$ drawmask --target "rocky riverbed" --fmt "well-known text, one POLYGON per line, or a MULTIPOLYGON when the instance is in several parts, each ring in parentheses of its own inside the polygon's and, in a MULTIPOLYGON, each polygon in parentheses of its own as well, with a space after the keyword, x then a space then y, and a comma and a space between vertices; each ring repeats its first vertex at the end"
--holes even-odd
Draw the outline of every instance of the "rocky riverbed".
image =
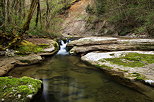
POLYGON ((124 38, 104 37, 85 37, 87 38, 83 38, 70 42, 67 46, 73 48, 70 50, 70 54, 80 54, 83 61, 87 62, 92 65, 96 66, 97 68, 101 69, 105 72, 106 72, 115 78, 115 80, 120 80, 121 83, 125 85, 135 89, 141 92, 145 91, 151 93, 150 96, 154 94, 154 90, 144 90, 147 85, 154 87, 154 50, 154 39, 136 39, 124 38))
MULTIPOLYGON (((39 38, 27 39, 21 42, 15 50, 6 49, 6 51, 1 51, 0 64, 0 76, 4 76, 5 75, 12 69, 16 66, 22 66, 35 64, 40 62, 43 60, 45 56, 53 55, 54 54, 58 51, 59 47, 59 46, 57 42, 49 39, 39 38)), ((41 88, 42 82, 39 80, 38 80, 31 78, 26 77, 20 78, 4 77, 0 77, 0 96, 1 102, 29 102, 31 98, 32 99, 34 95, 38 93, 38 92, 41 88)))
POLYGON ((57 52, 59 47, 56 41, 55 41, 48 39, 44 39, 38 38, 40 39, 27 39, 26 41, 22 42, 22 43, 18 49, 16 50, 18 51, 12 51, 14 50, 10 51, 11 50, 4 51, 5 56, 2 56, 0 59, 0 76, 3 76, 4 75, 10 70, 16 66, 21 66, 34 64, 38 63, 44 59, 44 55, 45 56, 53 55, 56 51, 57 52))

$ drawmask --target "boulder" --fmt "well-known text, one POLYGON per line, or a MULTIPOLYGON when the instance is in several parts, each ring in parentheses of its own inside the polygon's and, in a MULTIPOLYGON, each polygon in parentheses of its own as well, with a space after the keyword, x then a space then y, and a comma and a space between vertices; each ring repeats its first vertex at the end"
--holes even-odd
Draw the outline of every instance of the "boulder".
POLYGON ((16 60, 13 58, 7 58, 4 57, 0 58, 0 76, 4 75, 16 65, 16 60))
POLYGON ((32 79, 34 78, 24 77, 20 78, 4 77, 0 77, 0 101, 3 102, 30 102, 30 98, 31 100, 35 94, 38 94, 36 93, 40 90, 38 89, 41 89, 42 82, 40 80, 32 79))
POLYGON ((29 65, 38 63, 44 59, 40 56, 36 54, 32 54, 27 56, 22 57, 24 56, 15 57, 16 63, 18 65, 29 65))
POLYGON ((59 47, 58 43, 55 41, 50 39, 40 38, 32 38, 24 40, 23 40, 19 46, 19 48, 17 50, 17 54, 21 55, 20 54, 24 55, 33 54, 33 53, 37 54, 41 56, 48 55, 52 55, 56 52, 58 51, 59 47))
POLYGON ((4 57, 0 58, 0 76, 2 76, 8 73, 8 71, 9 71, 17 65, 19 66, 28 65, 34 64, 38 63, 44 59, 40 56, 36 54, 32 54, 30 55, 24 56, 20 56, 8 57, 4 57))
POLYGON ((43 56, 47 56, 55 54, 58 50, 59 48, 59 46, 57 42, 52 40, 47 40, 49 46, 47 48, 43 49, 43 51, 39 53, 38 54, 38 55, 43 56))

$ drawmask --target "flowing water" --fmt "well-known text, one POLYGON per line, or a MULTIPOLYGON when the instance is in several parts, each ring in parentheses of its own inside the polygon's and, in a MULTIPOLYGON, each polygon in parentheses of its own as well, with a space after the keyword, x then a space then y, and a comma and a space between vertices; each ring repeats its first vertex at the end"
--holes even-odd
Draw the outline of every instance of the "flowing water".
POLYGON ((70 40, 66 40, 66 42, 65 42, 62 40, 60 40, 60 49, 57 54, 58 55, 68 55, 69 53, 66 49, 67 42, 68 44, 70 42, 70 40))
POLYGON ((18 67, 10 71, 9 75, 11 76, 18 77, 27 76, 35 78, 40 79, 43 81, 43 92, 42 92, 40 97, 38 97, 31 102, 153 102, 153 100, 151 100, 147 97, 141 94, 134 90, 128 88, 117 83, 113 81, 111 77, 104 75, 102 71, 91 66, 86 65, 81 61, 79 57, 75 56, 68 55, 68 53, 65 49, 66 46, 64 42, 62 42, 61 50, 58 53, 58 54, 48 59, 42 63, 35 65, 22 67, 18 67))

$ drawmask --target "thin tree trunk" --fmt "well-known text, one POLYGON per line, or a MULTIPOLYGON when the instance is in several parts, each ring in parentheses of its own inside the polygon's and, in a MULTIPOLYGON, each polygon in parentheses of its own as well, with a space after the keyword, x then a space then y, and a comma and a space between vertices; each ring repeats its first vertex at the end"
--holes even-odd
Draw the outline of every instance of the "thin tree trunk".
POLYGON ((36 22, 35 28, 36 27, 38 26, 39 16, 41 11, 40 8, 40 0, 38 0, 37 9, 36 22))
POLYGON ((5 31, 5 0, 1 0, 0 3, 0 20, 1 18, 0 23, 0 28, 3 28, 1 30, 5 31))
MULTIPOLYGON (((33 16, 33 14, 37 6, 38 2, 38 0, 32 0, 29 12, 27 18, 26 22, 25 22, 23 27, 22 30, 22 34, 24 34, 28 29, 29 31, 29 26, 32 18, 33 16)), ((21 34, 20 36, 22 36, 21 34)))

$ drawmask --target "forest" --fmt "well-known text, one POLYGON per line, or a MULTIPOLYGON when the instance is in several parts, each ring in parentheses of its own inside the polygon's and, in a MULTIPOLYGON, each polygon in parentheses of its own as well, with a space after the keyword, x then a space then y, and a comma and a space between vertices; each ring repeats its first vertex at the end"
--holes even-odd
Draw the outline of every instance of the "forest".
MULTIPOLYGON (((67 10, 76 0, 57 0, 53 1, 49 0, 12 0, 1 0, 0 7, 0 26, 1 40, 0 45, 6 47, 6 48, 13 43, 15 43, 18 38, 18 40, 23 36, 39 36, 44 37, 42 36, 54 37, 52 38, 57 37, 62 35, 60 31, 61 27, 61 24, 64 20, 64 16, 67 15, 67 10), (8 44, 3 45, 5 41, 10 41, 7 43, 12 42, 8 44)), ((94 15, 98 17, 93 19, 99 22, 100 21, 104 20, 108 22, 112 25, 114 26, 114 30, 118 32, 118 35, 125 35, 131 33, 139 34, 140 35, 145 34, 151 36, 149 37, 153 37, 154 25, 153 16, 154 18, 154 11, 153 13, 154 7, 153 8, 154 1, 152 0, 132 0, 134 1, 126 0, 93 0, 93 3, 89 4, 86 9, 87 13, 90 15, 88 16, 94 15)))
POLYGON ((77 0, 56 0, 54 1, 48 0, 6 0, 1 0, 0 3, 1 7, 0 5, 0 37, 2 40, 1 39, 0 44, 5 50, 5 46, 7 48, 11 46, 17 42, 24 37, 29 36, 42 36, 40 37, 46 36, 54 38, 55 37, 60 36, 59 32, 59 26, 62 21, 63 21, 62 17, 60 17, 64 12, 64 10, 68 9, 72 3, 73 3, 77 0))
POLYGON ((154 1, 152 0, 116 0, 96 0, 96 10, 92 11, 94 10, 91 8, 92 12, 94 12, 98 15, 100 15, 104 18, 102 19, 107 19, 110 23, 114 24, 116 27, 115 29, 119 31, 119 35, 125 35, 128 33, 135 33, 140 34, 145 33, 152 37, 153 37, 154 25, 154 19, 153 21, 154 15, 154 11, 153 13, 154 7, 152 6, 154 3, 154 1))

